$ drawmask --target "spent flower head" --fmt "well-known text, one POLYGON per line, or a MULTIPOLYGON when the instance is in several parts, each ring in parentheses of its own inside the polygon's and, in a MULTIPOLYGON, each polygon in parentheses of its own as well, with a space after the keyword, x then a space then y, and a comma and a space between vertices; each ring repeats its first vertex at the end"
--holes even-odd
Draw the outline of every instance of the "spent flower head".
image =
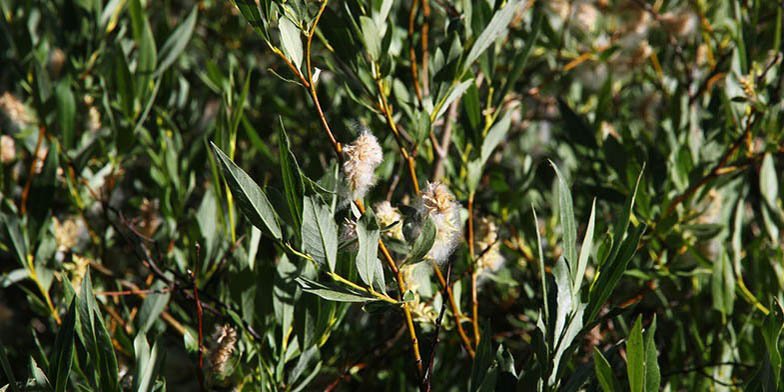
POLYGON ((442 183, 437 182, 433 183, 428 183, 427 187, 421 192, 416 204, 418 210, 426 217, 430 217, 434 222, 436 229, 436 236, 433 246, 427 256, 438 263, 444 262, 453 252, 457 246, 462 236, 462 228, 459 215, 460 207, 456 200, 454 194, 442 183))
POLYGON ((477 221, 476 234, 476 249, 479 256, 476 261, 478 270, 481 273, 488 270, 495 272, 502 266, 505 260, 500 251, 500 244, 498 236, 498 227, 493 221, 486 217, 483 217, 477 221))
POLYGON ((354 142, 344 147, 344 151, 346 158, 343 164, 343 171, 346 178, 351 198, 355 200, 363 198, 368 191, 375 183, 375 169, 383 160, 383 153, 376 137, 365 129, 354 142))
POLYGON ((391 203, 385 200, 376 204, 374 210, 378 221, 383 228, 387 227, 394 224, 394 226, 389 230, 384 233, 392 238, 402 241, 404 241, 404 237, 402 229, 402 218, 398 208, 392 207, 391 203))

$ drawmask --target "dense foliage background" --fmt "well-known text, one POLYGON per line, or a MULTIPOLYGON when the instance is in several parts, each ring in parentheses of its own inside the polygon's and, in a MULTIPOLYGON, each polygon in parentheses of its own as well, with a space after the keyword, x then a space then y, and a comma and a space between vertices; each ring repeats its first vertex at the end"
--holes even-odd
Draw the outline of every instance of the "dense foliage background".
POLYGON ((744 390, 781 391, 784 253, 782 90, 782 2, 762 0, 530 0, 288 1, 0 0, 0 366, 0 390, 411 390, 744 390))

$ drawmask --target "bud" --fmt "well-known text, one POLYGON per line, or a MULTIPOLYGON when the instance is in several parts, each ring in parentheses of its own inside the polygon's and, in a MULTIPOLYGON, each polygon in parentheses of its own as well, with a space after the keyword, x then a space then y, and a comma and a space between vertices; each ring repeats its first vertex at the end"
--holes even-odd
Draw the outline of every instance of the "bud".
POLYGON ((352 199, 357 200, 362 199, 375 182, 375 177, 374 170, 383 160, 383 152, 375 136, 367 131, 363 131, 361 135, 352 143, 343 149, 347 157, 343 164, 343 172, 347 179, 350 193, 352 199))
POLYGON ((394 224, 394 226, 384 233, 390 237, 404 242, 404 238, 402 228, 402 218, 398 208, 392 207, 390 201, 383 201, 376 204, 374 210, 378 221, 383 228, 389 227, 389 226, 394 224))
POLYGON ((435 183, 429 183, 420 196, 416 203, 417 208, 423 216, 432 218, 436 228, 436 234, 434 244, 427 256, 438 263, 442 263, 451 255, 458 244, 462 236, 462 228, 459 216, 460 207, 451 191, 443 183, 437 182, 435 183))
POLYGON ((65 53, 59 48, 54 48, 49 54, 47 67, 51 75, 54 79, 58 78, 62 70, 63 66, 65 62, 65 53))
POLYGON ((15 143, 14 139, 10 136, 6 135, 2 135, 0 138, 0 163, 7 164, 15 159, 15 143))
POLYGON ((94 133, 98 131, 102 126, 100 113, 95 106, 90 105, 88 109, 88 117, 87 126, 88 130, 94 133))

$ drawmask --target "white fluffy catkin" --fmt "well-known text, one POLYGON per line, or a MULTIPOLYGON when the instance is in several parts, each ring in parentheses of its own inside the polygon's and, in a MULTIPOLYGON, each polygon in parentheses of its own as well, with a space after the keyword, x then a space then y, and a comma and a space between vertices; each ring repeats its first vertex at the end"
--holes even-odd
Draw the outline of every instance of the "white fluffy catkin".
POLYGON ((343 151, 347 155, 343 165, 343 172, 346 177, 350 197, 354 200, 362 199, 375 182, 375 169, 383 160, 383 153, 376 137, 368 131, 363 131, 357 139, 352 143, 344 147, 343 151))
POLYGON ((428 183, 427 187, 422 191, 417 201, 416 206, 424 216, 428 216, 433 219, 436 229, 436 234, 434 244, 427 256, 438 263, 443 263, 454 251, 462 237, 462 227, 459 215, 460 207, 455 198, 454 194, 442 183, 437 182, 435 183, 428 183))

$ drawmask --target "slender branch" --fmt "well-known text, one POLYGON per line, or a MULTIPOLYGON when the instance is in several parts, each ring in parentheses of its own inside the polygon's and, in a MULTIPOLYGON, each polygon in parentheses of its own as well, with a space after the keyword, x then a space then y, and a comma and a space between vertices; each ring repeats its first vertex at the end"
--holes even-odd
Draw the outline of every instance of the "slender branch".
MULTIPOLYGON (((419 80, 417 66, 418 68, 414 37, 414 30, 416 17, 416 13, 419 0, 413 0, 409 13, 408 37, 409 45, 409 54, 411 66, 411 70, 414 88, 418 103, 421 107, 422 103, 422 93, 419 86, 419 80)), ((424 0, 425 4, 426 0, 424 0)))
MULTIPOLYGON (((406 161, 412 181, 415 193, 419 194, 420 190, 415 169, 415 164, 414 157, 410 155, 404 144, 400 133, 394 120, 381 83, 381 79, 377 77, 376 80, 376 84, 381 102, 381 108, 383 113, 399 147, 404 160, 406 161)), ((379 75, 377 71, 375 75, 379 75)))
POLYGON ((342 146, 336 139, 327 122, 319 101, 313 77, 311 62, 311 48, 313 37, 321 17, 328 4, 328 0, 324 0, 313 23, 307 35, 306 54, 306 62, 308 78, 308 85, 311 96, 318 112, 319 118, 328 137, 339 160, 342 160, 342 146))
POLYGON ((451 282, 447 282, 439 268, 434 262, 433 264, 433 268, 440 283, 446 293, 446 295, 450 304, 451 310, 455 318, 458 332, 463 346, 469 354, 469 355, 473 360, 475 353, 470 341, 462 325, 462 314, 459 310, 453 294, 452 285, 458 280, 451 282))
POLYGON ((477 279, 479 270, 476 266, 477 259, 475 254, 474 239, 474 226, 473 221, 474 193, 470 192, 468 200, 468 241, 469 253, 473 270, 471 274, 471 287, 472 309, 472 314, 471 318, 474 335, 474 344, 478 348, 481 337, 478 322, 478 307, 477 284, 477 279))
POLYGON ((423 23, 421 35, 422 57, 422 91, 424 96, 429 96, 429 82, 428 65, 429 61, 428 42, 430 11, 429 0, 422 0, 423 10, 423 23))
MULTIPOLYGON (((431 348, 430 355, 420 387, 421 392, 430 392, 431 388, 431 381, 433 370, 435 354, 438 343, 440 342, 439 335, 442 324, 443 317, 446 309, 446 301, 442 301, 442 303, 439 315, 436 321, 436 325, 434 333, 434 340, 431 348)), ((451 257, 447 265, 446 285, 448 288, 451 278, 452 264, 453 264, 451 257)))
POLYGON ((438 158, 435 164, 433 174, 433 181, 439 180, 443 177, 445 164, 448 154, 451 141, 451 135, 454 124, 456 120, 460 97, 454 101, 450 107, 446 118, 442 135, 440 145, 435 141, 435 137, 431 131, 431 141, 438 158))
POLYGON ((674 198, 668 207, 664 215, 665 217, 670 215, 674 211, 677 206, 687 199, 708 182, 721 175, 723 169, 731 157, 739 148, 750 133, 757 120, 756 111, 753 111, 748 118, 745 129, 742 135, 738 137, 731 147, 725 153, 720 160, 707 175, 702 178, 696 183, 689 187, 686 191, 674 198))
POLYGON ((173 287, 166 287, 162 289, 145 289, 139 290, 135 289, 116 291, 107 291, 95 292, 94 295, 99 296, 108 296, 112 297, 121 296, 135 295, 140 296, 154 294, 163 294, 168 293, 174 291, 173 287))

